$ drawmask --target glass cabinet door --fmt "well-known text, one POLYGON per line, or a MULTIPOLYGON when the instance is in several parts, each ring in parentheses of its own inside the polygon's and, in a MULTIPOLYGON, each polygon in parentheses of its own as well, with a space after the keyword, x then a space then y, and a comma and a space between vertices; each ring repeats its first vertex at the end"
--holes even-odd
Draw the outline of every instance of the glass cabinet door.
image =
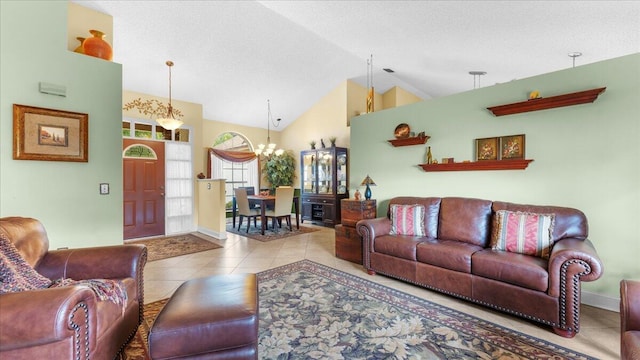
POLYGON ((305 193, 316 193, 316 175, 315 171, 316 167, 316 157, 315 152, 311 152, 303 155, 303 174, 304 178, 302 180, 303 186, 302 191, 305 193))
POLYGON ((333 183, 332 179, 333 175, 332 168, 332 162, 333 158, 331 150, 320 150, 317 152, 318 156, 317 162, 318 164, 317 168, 318 172, 318 194, 333 194, 333 183))
POLYGON ((347 160, 347 156, 346 152, 341 151, 336 153, 337 162, 336 160, 337 168, 337 194, 347 194, 347 165, 348 167, 347 160))

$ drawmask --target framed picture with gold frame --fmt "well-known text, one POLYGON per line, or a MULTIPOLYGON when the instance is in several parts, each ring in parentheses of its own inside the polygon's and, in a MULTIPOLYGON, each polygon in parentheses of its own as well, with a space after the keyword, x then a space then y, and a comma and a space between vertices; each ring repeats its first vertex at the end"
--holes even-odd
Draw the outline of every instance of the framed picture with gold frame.
POLYGON ((518 135, 513 135, 500 137, 500 153, 501 159, 505 160, 512 159, 525 159, 525 134, 520 134, 518 135))
POLYGON ((88 114, 13 104, 13 159, 21 160, 88 162, 88 114))
POLYGON ((476 139, 476 161, 494 160, 498 160, 499 148, 499 137, 492 137, 490 138, 484 138, 476 139))

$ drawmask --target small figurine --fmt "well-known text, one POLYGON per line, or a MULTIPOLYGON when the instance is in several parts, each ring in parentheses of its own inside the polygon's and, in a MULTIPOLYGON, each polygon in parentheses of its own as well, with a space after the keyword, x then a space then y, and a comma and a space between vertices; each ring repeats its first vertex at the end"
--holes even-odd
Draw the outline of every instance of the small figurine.
POLYGON ((321 146, 323 149, 326 148, 325 144, 323 139, 319 140, 321 141, 321 146))
POLYGON ((354 199, 357 201, 361 200, 361 194, 357 188, 354 194, 354 199))

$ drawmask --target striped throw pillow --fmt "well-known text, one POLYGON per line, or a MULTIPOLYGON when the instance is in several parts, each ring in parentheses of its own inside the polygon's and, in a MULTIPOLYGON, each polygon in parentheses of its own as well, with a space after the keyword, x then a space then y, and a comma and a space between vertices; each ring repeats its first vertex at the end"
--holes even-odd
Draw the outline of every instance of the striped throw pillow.
POLYGON ((521 212, 515 212, 504 210, 500 210, 495 213, 494 217, 491 243, 492 249, 541 257, 548 260, 553 244, 553 240, 552 235, 555 218, 555 214, 541 214, 521 212))
POLYGON ((416 204, 414 205, 401 205, 395 204, 390 206, 390 213, 392 225, 391 226, 390 235, 425 236, 426 233, 424 224, 425 218, 425 206, 416 204))

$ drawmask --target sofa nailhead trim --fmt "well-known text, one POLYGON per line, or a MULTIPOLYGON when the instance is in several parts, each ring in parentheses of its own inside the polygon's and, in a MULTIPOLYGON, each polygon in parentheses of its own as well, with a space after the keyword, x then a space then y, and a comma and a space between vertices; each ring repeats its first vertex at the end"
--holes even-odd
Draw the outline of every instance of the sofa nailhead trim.
MULTIPOLYGON (((548 321, 535 317, 488 303, 457 294, 425 284, 414 281, 401 277, 372 269, 369 261, 365 262, 365 268, 380 274, 414 284, 449 295, 454 296, 469 301, 535 321, 554 327, 573 332, 579 332, 579 308, 580 304, 577 302, 580 286, 580 277, 591 273, 591 268, 587 262, 578 259, 574 259, 565 262, 561 267, 560 315, 560 324, 548 321), (566 286, 568 266, 578 263, 586 269, 582 272, 575 274, 571 280, 573 284, 573 302, 571 305, 571 311, 573 314, 573 326, 567 326, 566 313, 567 311, 566 286)), ((364 231, 368 234, 365 227, 362 227, 364 231)), ((367 251, 363 252, 368 255, 367 251)))
POLYGON ((477 300, 464 296, 445 290, 425 284, 394 275, 385 273, 370 269, 378 274, 381 274, 389 277, 394 278, 423 287, 424 288, 432 290, 455 297, 468 301, 479 304, 502 311, 508 313, 520 316, 521 317, 536 321, 540 323, 554 327, 558 327, 558 324, 525 314, 518 312, 505 308, 497 306, 493 304, 477 300))
POLYGON ((587 262, 577 259, 573 259, 563 263, 561 270, 561 294, 560 298, 561 304, 560 323, 561 321, 560 327, 567 330, 572 331, 576 333, 579 332, 579 308, 580 304, 576 301, 579 297, 580 281, 579 282, 580 277, 591 273, 591 268, 587 262), (566 290, 567 272, 569 266, 577 263, 584 267, 585 271, 575 274, 572 279, 573 287, 573 301, 571 310, 573 314, 573 327, 567 327, 566 320, 566 290))
POLYGON ((75 354, 76 360, 81 360, 81 333, 81 326, 74 321, 75 313, 80 309, 82 309, 84 313, 84 326, 85 330, 84 333, 85 359, 89 360, 89 316, 88 307, 85 302, 75 305, 69 318, 69 326, 74 330, 75 334, 75 354))
POLYGON ((139 327, 142 323, 144 319, 144 315, 143 311, 144 307, 144 280, 143 271, 145 266, 147 262, 147 249, 145 248, 138 263, 138 268, 136 271, 139 275, 140 281, 138 282, 139 306, 139 314, 138 325, 129 335, 126 341, 121 346, 119 350, 115 355, 114 360, 117 360, 121 358, 120 354, 121 355, 127 345, 128 345, 135 335, 139 327))

